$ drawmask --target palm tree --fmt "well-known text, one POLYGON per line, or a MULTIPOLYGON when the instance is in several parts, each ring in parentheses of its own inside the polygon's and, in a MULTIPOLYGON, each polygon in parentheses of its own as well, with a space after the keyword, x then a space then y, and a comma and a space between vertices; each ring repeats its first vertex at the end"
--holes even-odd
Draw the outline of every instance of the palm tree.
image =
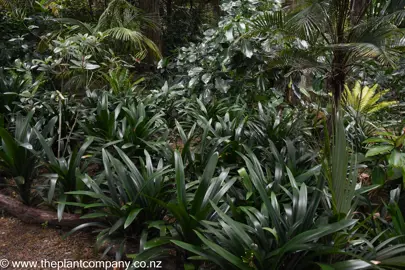
MULTIPOLYGON (((292 71, 317 70, 322 72, 326 75, 328 88, 333 93, 335 109, 339 106, 345 83, 349 75, 367 60, 374 60, 383 65, 395 66, 396 61, 399 57, 403 41, 403 34, 399 28, 405 16, 405 0, 301 0, 293 1, 294 8, 285 8, 284 19, 278 25, 282 27, 287 38, 300 38, 308 44, 307 48, 293 50, 289 49, 288 54, 283 54, 284 64, 290 67, 292 71)), ((275 17, 279 17, 279 14, 268 15, 264 14, 256 20, 262 21, 259 27, 252 31, 264 32, 265 26, 274 26, 275 17)))
POLYGON ((96 26, 94 28, 92 25, 70 18, 57 19, 62 22, 79 26, 77 30, 83 33, 87 33, 94 36, 96 33, 101 32, 109 36, 112 40, 116 41, 119 47, 127 47, 134 51, 146 53, 148 48, 157 58, 161 57, 160 51, 156 44, 142 33, 141 28, 145 26, 148 28, 156 29, 157 27, 153 22, 153 21, 144 16, 142 11, 125 0, 112 0, 109 4, 106 9, 100 17, 96 26))
POLYGON ((402 39, 403 35, 397 28, 402 22, 405 15, 405 1, 401 0, 366 0, 325 0, 323 1, 312 1, 311 5, 305 7, 296 14, 291 20, 291 25, 296 28, 304 32, 307 40, 314 40, 318 37, 322 39, 325 47, 325 52, 330 54, 330 58, 328 74, 328 85, 334 96, 335 106, 338 106, 343 91, 347 75, 360 64, 364 61, 373 59, 384 65, 390 65, 394 66, 399 54, 397 50, 398 40, 402 39), (303 17, 307 14, 307 18, 303 17))

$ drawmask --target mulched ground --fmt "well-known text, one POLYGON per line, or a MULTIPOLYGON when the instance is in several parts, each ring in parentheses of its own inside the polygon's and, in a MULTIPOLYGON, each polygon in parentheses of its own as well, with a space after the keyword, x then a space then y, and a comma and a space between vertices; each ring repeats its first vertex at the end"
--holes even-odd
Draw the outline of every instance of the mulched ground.
MULTIPOLYGON (((98 254, 94 248, 94 238, 89 234, 83 232, 79 232, 64 239, 63 236, 66 232, 53 228, 49 228, 45 226, 30 224, 26 224, 14 218, 3 216, 0 212, 0 259, 6 259, 16 261, 39 261, 43 259, 50 261, 56 261, 71 260, 78 261, 82 260, 91 261, 95 261, 100 260, 101 254, 98 254)), ((50 268, 35 268, 38 269, 52 269, 50 268)), ((6 269, 12 269, 11 267, 6 269)))

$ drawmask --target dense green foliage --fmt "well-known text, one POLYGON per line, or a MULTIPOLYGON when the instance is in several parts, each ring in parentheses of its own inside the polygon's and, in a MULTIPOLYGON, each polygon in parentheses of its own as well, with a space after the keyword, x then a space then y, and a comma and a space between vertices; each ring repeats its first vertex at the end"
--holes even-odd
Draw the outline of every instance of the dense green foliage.
POLYGON ((403 192, 405 177, 404 123, 401 112, 404 99, 404 38, 405 1, 304 0, 292 1, 261 0, 185 1, 156 1, 158 13, 149 14, 148 2, 119 0, 103 1, 66 0, 36 1, 0 0, 0 149, 0 190, 16 192, 24 204, 47 206, 55 211, 60 220, 66 212, 81 214, 84 223, 67 234, 90 227, 97 235, 97 246, 108 252, 114 245, 117 259, 131 258, 136 262, 176 257, 163 262, 175 264, 176 269, 401 269, 405 266, 405 208, 403 192))

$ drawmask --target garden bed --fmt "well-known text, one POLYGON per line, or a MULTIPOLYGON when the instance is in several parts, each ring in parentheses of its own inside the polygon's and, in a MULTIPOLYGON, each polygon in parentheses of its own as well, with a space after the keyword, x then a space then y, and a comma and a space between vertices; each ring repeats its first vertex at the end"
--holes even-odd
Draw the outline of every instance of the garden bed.
POLYGON ((41 261, 39 260, 56 261, 70 260, 77 261, 83 260, 90 261, 102 260, 101 254, 97 252, 94 246, 95 241, 93 236, 84 232, 78 232, 64 239, 65 231, 46 226, 45 224, 41 225, 35 224, 26 224, 15 218, 2 214, 0 218, 0 259, 6 259, 16 261, 41 261))

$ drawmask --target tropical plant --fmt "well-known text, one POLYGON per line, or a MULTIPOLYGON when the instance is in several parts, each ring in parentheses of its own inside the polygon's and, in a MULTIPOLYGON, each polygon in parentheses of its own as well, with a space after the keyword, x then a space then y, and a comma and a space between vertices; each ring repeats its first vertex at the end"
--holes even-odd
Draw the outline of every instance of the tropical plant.
POLYGON ((298 117, 299 111, 286 107, 284 108, 280 106, 284 100, 277 99, 263 105, 258 102, 257 112, 255 114, 255 119, 249 123, 249 127, 255 132, 252 132, 256 138, 255 139, 260 142, 260 145, 269 145, 269 139, 275 144, 278 149, 280 149, 284 143, 285 139, 294 137, 301 133, 302 134, 304 133, 302 128, 303 124, 302 118, 298 117))
POLYGON ((29 9, 29 8, 33 9, 35 4, 35 2, 34 0, 30 0, 24 1, 26 0, 0 0, 0 6, 3 6, 1 7, 6 8, 11 11, 17 6, 23 9, 29 9))
MULTIPOLYGON (((222 201, 226 193, 238 179, 228 177, 229 169, 223 170, 216 178, 214 175, 217 169, 218 153, 214 153, 208 161, 202 175, 198 180, 188 179, 180 153, 176 150, 174 153, 175 173, 175 181, 176 187, 175 199, 168 202, 158 199, 155 201, 168 210, 168 215, 175 220, 170 226, 171 230, 161 232, 160 237, 156 237, 150 240, 147 246, 143 244, 139 253, 130 255, 136 261, 148 260, 169 255, 171 250, 166 246, 173 240, 180 240, 195 244, 201 243, 194 230, 201 227, 201 221, 206 220, 212 220, 216 219, 215 211, 212 205, 217 205, 223 210, 227 208, 227 204, 222 201)), ((148 234, 144 232, 144 243, 147 239, 148 234)), ((177 254, 180 259, 181 253, 177 254)))
POLYGON ((325 181, 319 178, 317 188, 311 192, 313 198, 309 197, 307 186, 303 183, 297 183, 291 173, 289 173, 290 191, 284 188, 285 194, 293 204, 283 204, 282 208, 280 200, 273 191, 274 183, 269 183, 268 179, 262 171, 260 163, 251 151, 247 156, 242 156, 246 163, 249 173, 244 175, 244 179, 252 185, 258 193, 263 203, 262 210, 256 209, 255 207, 241 206, 237 209, 247 221, 242 223, 233 219, 216 206, 212 205, 219 217, 219 223, 202 222, 205 228, 195 232, 203 243, 204 247, 193 246, 188 243, 177 241, 172 242, 219 265, 223 268, 248 269, 254 268, 267 270, 269 266, 273 269, 296 267, 305 265, 305 256, 300 256, 298 251, 302 250, 307 256, 312 249, 315 253, 318 247, 309 243, 316 239, 329 235, 353 225, 356 221, 344 220, 338 223, 320 226, 316 228, 317 211, 322 195, 321 191, 324 187, 325 181), (294 254, 289 257, 289 253, 294 254))
POLYGON ((59 204, 57 208, 57 215, 59 220, 61 220, 65 207, 64 202, 75 200, 81 201, 79 197, 74 198, 65 195, 66 192, 80 190, 84 190, 85 186, 81 180, 79 179, 77 175, 83 173, 87 168, 88 164, 87 159, 83 162, 82 159, 85 158, 85 153, 93 141, 93 137, 88 137, 79 150, 76 147, 67 158, 63 157, 56 157, 52 148, 52 139, 51 143, 47 142, 41 134, 36 130, 34 130, 43 149, 46 157, 44 164, 47 169, 47 173, 42 175, 49 179, 49 188, 47 197, 47 201, 51 206, 57 193, 59 204))
POLYGON ((0 69, 0 114, 7 118, 5 119, 11 118, 19 111, 21 110, 21 104, 28 102, 34 97, 40 87, 44 82, 41 76, 35 79, 30 72, 21 72, 10 70, 7 73, 0 69))
MULTIPOLYGON (((293 47, 289 46, 276 58, 281 65, 290 69, 290 74, 296 72, 301 74, 305 71, 312 73, 317 71, 327 77, 327 89, 332 91, 336 107, 340 105, 341 96, 344 91, 344 86, 349 76, 357 77, 355 73, 364 61, 372 60, 384 65, 395 66, 400 54, 401 45, 399 41, 403 37, 402 32, 398 30, 401 26, 405 13, 404 8, 405 4, 403 0, 378 1, 332 0, 311 1, 304 0, 295 2, 285 15, 284 23, 278 26, 279 31, 285 40, 299 38, 303 46, 293 47)), ((255 18, 263 23, 252 26, 252 34, 268 34, 274 31, 274 13, 266 12, 255 18)))
POLYGON ((271 1, 225 0, 220 6, 222 14, 217 27, 205 30, 199 42, 190 44, 180 49, 177 57, 172 61, 165 59, 159 63, 159 67, 173 84, 181 83, 191 93, 195 93, 205 105, 212 101, 216 104, 221 98, 229 97, 230 92, 235 96, 239 94, 248 101, 266 100, 268 93, 279 95, 284 93, 275 88, 283 78, 283 73, 275 69, 269 71, 268 67, 272 60, 280 49, 280 38, 273 33, 268 35, 269 39, 267 41, 262 37, 252 37, 248 39, 242 38, 248 33, 250 20, 255 14, 268 10, 277 10, 281 6, 279 2, 271 1))
POLYGON ((69 234, 81 229, 88 227, 102 228, 98 231, 97 244, 99 247, 103 244, 107 244, 111 248, 112 245, 119 244, 121 248, 117 252, 119 259, 122 255, 122 249, 128 237, 132 237, 138 235, 143 231, 147 232, 153 225, 148 223, 163 219, 165 212, 160 204, 157 200, 164 201, 169 200, 171 193, 170 189, 171 181, 166 177, 170 171, 168 166, 163 166, 163 160, 159 160, 157 167, 154 167, 149 153, 145 150, 145 160, 141 160, 142 170, 138 170, 138 168, 122 150, 117 147, 114 147, 119 156, 119 160, 104 149, 102 151, 102 156, 105 172, 96 179, 93 179, 87 174, 81 176, 80 180, 89 190, 81 190, 66 192, 66 195, 81 196, 85 196, 96 200, 85 203, 73 203, 65 202, 64 204, 68 205, 81 206, 85 211, 92 210, 81 218, 102 218, 101 222, 91 222, 80 225, 72 230, 69 234))
POLYGON ((5 128, 1 127, 0 130, 1 143, 0 154, 0 165, 6 174, 12 177, 15 183, 15 188, 21 199, 26 205, 31 203, 32 196, 31 192, 32 184, 37 173, 37 169, 39 161, 39 155, 38 153, 41 149, 39 142, 38 135, 39 134, 46 137, 52 132, 57 118, 52 119, 47 125, 42 128, 43 124, 43 121, 38 122, 34 127, 29 126, 33 116, 33 112, 31 112, 25 117, 18 115, 16 120, 14 134, 10 134, 5 128), (40 132, 34 132, 34 130, 40 130, 40 132))
POLYGON ((345 84, 345 90, 342 97, 343 102, 344 106, 349 106, 354 109, 357 113, 369 115, 378 112, 387 108, 394 105, 399 103, 396 101, 385 101, 379 102, 381 98, 389 92, 389 90, 385 90, 377 93, 378 85, 376 84, 370 88, 365 85, 362 89, 360 82, 356 81, 355 85, 352 90, 345 84))
POLYGON ((116 95, 123 93, 130 93, 135 91, 138 84, 142 81, 143 81, 143 77, 134 82, 132 81, 132 77, 128 70, 126 69, 116 68, 118 69, 113 69, 108 72, 109 73, 104 75, 105 80, 109 83, 110 89, 111 92, 116 95))
MULTIPOLYGON (((366 269, 378 264, 390 265, 395 268, 401 265, 400 259, 403 253, 403 245, 396 243, 397 237, 391 237, 383 231, 372 238, 373 233, 355 234, 362 227, 360 222, 349 217, 336 222, 330 222, 321 210, 328 212, 331 205, 325 202, 324 188, 327 183, 332 190, 332 197, 335 197, 338 190, 344 191, 352 189, 350 194, 354 195, 351 183, 347 183, 346 179, 347 163, 343 162, 345 166, 343 178, 337 178, 340 182, 329 183, 325 177, 318 177, 316 186, 309 187, 303 182, 297 182, 287 167, 287 172, 290 183, 282 187, 283 193, 276 195, 274 191, 274 184, 262 171, 260 162, 250 150, 248 156, 243 156, 249 171, 242 174, 245 181, 249 182, 259 194, 262 204, 257 208, 249 206, 238 206, 238 213, 244 218, 236 220, 213 204, 212 206, 219 217, 217 222, 200 222, 204 226, 194 231, 204 244, 197 246, 183 241, 173 240, 175 244, 201 257, 218 265, 224 269, 270 269, 307 269, 313 267, 317 264, 325 270, 329 264, 335 269, 366 269), (347 246, 347 242, 354 243, 359 241, 360 247, 353 245, 347 246), (286 198, 289 203, 281 203, 286 198), (362 245, 363 241, 371 245, 362 245)), ((350 199, 345 199, 338 202, 339 198, 335 198, 332 206, 338 214, 352 207, 352 200, 348 194, 350 199)), ((336 161, 338 154, 335 147, 332 164, 341 170, 336 161)), ((341 126, 337 136, 344 139, 343 127, 341 126)), ((342 146, 342 140, 336 139, 336 145, 342 146)))
POLYGON ((141 27, 147 26, 148 27, 157 28, 154 24, 144 16, 140 10, 126 0, 113 0, 108 5, 104 12, 99 18, 97 25, 94 27, 89 24, 81 22, 77 20, 69 18, 64 18, 58 19, 60 22, 70 24, 76 25, 78 30, 89 35, 95 35, 99 32, 101 32, 111 40, 115 42, 110 44, 121 50, 124 48, 131 52, 133 56, 139 56, 136 58, 143 58, 149 48, 153 54, 160 59, 160 51, 154 43, 141 32, 141 27))
MULTIPOLYGON (((118 101, 114 103, 109 101, 110 94, 104 91, 101 98, 97 99, 97 108, 84 112, 84 121, 79 123, 87 135, 94 136, 99 145, 106 147, 114 144, 118 144, 124 149, 134 152, 148 148, 157 151, 162 146, 166 144, 165 140, 167 132, 163 118, 163 113, 159 112, 155 113, 151 110, 149 106, 145 106, 142 102, 137 102, 134 100, 127 105, 122 101, 118 101)), ((114 95, 110 97, 114 100, 114 95)))
MULTIPOLYGON (((403 146, 405 138, 405 134, 396 135, 394 132, 384 131, 379 131, 374 134, 379 136, 377 137, 372 137, 367 139, 363 143, 369 145, 369 149, 366 154, 366 157, 371 157, 379 155, 385 155, 390 154, 396 152, 400 152, 403 146)), ((393 160, 402 159, 398 157, 393 160)))
POLYGON ((387 131, 378 131, 374 133, 379 137, 370 137, 363 142, 368 151, 367 151, 365 156, 370 159, 372 165, 374 165, 372 169, 372 180, 374 184, 384 185, 387 180, 395 180, 403 178, 405 174, 405 155, 403 152, 403 145, 405 138, 405 134, 397 135, 393 132, 387 131))
POLYGON ((192 181, 187 181, 182 158, 179 152, 175 150, 174 155, 175 168, 176 190, 176 201, 167 203, 161 202, 170 212, 177 221, 175 227, 179 234, 181 239, 185 240, 190 243, 199 243, 197 236, 193 230, 198 227, 200 221, 212 218, 214 212, 210 202, 216 205, 220 204, 222 209, 226 204, 220 203, 223 197, 236 180, 236 178, 228 179, 229 170, 222 171, 219 176, 214 177, 218 160, 218 153, 214 153, 210 158, 207 163, 203 173, 200 179, 192 181), (191 196, 191 199, 186 199, 191 196))
POLYGON ((84 222, 67 234, 90 228, 96 235, 96 247, 115 252, 117 260, 130 258, 134 263, 161 260, 177 269, 403 269, 405 255, 404 196, 400 194, 404 186, 405 172, 404 133, 399 101, 403 101, 404 39, 405 0, 222 0, 164 0, 88 0, 0 0, 0 182, 9 186, 0 193, 15 190, 24 203, 34 205, 42 197, 42 204, 54 208, 58 219, 66 212, 80 215, 84 222), (159 47, 168 57, 160 61, 156 70, 150 52, 160 59, 159 47), (188 39, 194 42, 171 51, 174 43, 183 45, 188 39), (190 26, 173 30, 173 26, 191 22, 190 26), (174 21, 178 13, 188 21, 174 21), (162 36, 170 45, 159 42, 162 36))

